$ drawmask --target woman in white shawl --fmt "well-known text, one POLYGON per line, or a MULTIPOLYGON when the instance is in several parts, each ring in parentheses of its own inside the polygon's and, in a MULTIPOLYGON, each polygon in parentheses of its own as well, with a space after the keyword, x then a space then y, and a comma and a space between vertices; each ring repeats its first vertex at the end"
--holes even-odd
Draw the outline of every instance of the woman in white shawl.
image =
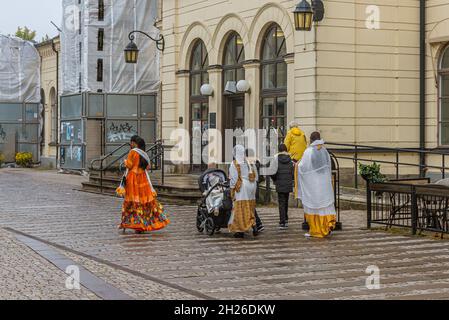
POLYGON ((298 166, 298 177, 299 183, 298 188, 299 198, 302 202, 305 214, 305 218, 310 228, 310 230, 306 237, 312 237, 323 238, 332 233, 336 225, 336 215, 334 194, 332 182, 331 168, 331 159, 329 153, 324 147, 325 142, 321 138, 320 133, 314 132, 311 136, 311 145, 307 148, 301 161, 298 166))
POLYGON ((234 150, 234 155, 235 159, 231 165, 229 170, 231 191, 233 198, 233 212, 229 224, 229 228, 230 232, 233 232, 236 238, 243 238, 245 233, 246 232, 252 229, 255 237, 258 233, 255 229, 256 223, 255 219, 256 197, 257 182, 258 178, 257 174, 257 170, 254 166, 250 164, 245 155, 245 148, 241 145, 237 145, 234 150))

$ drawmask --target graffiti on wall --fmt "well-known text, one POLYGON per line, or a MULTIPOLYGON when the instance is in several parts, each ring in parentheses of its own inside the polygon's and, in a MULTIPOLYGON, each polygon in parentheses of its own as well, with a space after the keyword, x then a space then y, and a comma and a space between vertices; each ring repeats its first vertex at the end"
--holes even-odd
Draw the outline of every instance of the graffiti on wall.
POLYGON ((108 138, 108 142, 113 142, 111 143, 130 140, 133 135, 137 134, 137 128, 136 128, 131 124, 127 122, 119 123, 121 124, 116 124, 112 122, 108 129, 108 132, 107 136, 108 138))
POLYGON ((68 151, 69 151, 69 156, 72 161, 74 160, 78 162, 81 162, 82 160, 82 147, 78 146, 71 146, 68 151))
POLYGON ((78 126, 80 125, 73 124, 69 122, 65 122, 61 124, 61 131, 63 135, 63 139, 67 142, 69 142, 78 143, 82 141, 83 135, 82 129, 78 126))

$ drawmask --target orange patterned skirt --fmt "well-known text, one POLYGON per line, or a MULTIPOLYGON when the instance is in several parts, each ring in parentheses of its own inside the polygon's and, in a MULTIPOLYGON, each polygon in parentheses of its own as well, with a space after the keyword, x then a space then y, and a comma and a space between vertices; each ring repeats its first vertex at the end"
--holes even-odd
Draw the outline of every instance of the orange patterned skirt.
POLYGON ((165 212, 163 207, 157 200, 157 195, 151 188, 145 173, 137 173, 130 171, 126 180, 125 193, 125 200, 122 207, 122 221, 119 229, 131 229, 140 232, 156 231, 165 228, 170 222, 165 212))

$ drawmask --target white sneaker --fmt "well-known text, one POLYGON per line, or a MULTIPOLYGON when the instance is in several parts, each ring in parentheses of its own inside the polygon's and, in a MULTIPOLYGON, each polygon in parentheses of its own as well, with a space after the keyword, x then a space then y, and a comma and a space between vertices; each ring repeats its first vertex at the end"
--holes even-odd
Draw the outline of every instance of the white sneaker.
POLYGON ((308 233, 307 232, 304 236, 307 238, 310 238, 312 236, 308 233))

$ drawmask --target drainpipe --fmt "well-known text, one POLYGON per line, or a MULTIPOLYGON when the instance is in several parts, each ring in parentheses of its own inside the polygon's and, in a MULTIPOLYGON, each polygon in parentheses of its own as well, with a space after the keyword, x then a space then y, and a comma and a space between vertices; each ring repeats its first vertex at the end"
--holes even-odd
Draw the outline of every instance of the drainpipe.
MULTIPOLYGON (((45 143, 45 101, 46 103, 45 95, 45 91, 44 93, 44 97, 42 97, 42 93, 43 89, 42 86, 40 92, 41 99, 40 101, 42 105, 43 111, 42 110, 43 113, 42 126, 39 138, 38 153, 38 161, 39 165, 42 165, 42 160, 43 148, 42 148, 45 143)), ((40 85, 42 84, 42 80, 43 70, 42 66, 43 64, 43 57, 40 53, 40 85)), ((42 114, 39 109, 38 113, 39 112, 42 117, 42 114)))
MULTIPOLYGON (((420 150, 423 151, 426 149, 426 142, 425 144, 426 136, 426 73, 426 0, 420 0, 420 150)), ((426 159, 426 155, 422 152, 420 155, 420 176, 423 177, 425 176, 426 159)))
POLYGON ((56 95, 55 99, 56 99, 55 103, 56 103, 55 109, 56 115, 56 142, 55 140, 56 146, 56 168, 58 168, 59 160, 59 108, 59 52, 60 51, 56 50, 54 39, 52 39, 52 49, 56 54, 56 84, 56 95))

